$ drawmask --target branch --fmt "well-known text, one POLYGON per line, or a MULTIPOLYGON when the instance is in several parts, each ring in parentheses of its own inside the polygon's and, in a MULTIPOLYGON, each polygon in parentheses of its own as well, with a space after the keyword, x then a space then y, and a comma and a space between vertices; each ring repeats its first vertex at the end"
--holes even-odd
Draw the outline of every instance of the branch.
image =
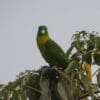
POLYGON ((59 76, 62 76, 60 77, 66 80, 70 81, 69 77, 66 75, 66 73, 60 70, 55 70, 58 72, 59 76))
POLYGON ((27 86, 26 87, 31 89, 43 95, 49 99, 47 100, 52 100, 46 95, 47 94, 40 91, 40 90, 33 87, 27 86))
MULTIPOLYGON (((80 96, 78 100, 82 99, 86 97, 91 96, 87 93, 85 94, 81 96, 80 96)), ((95 94, 100 93, 100 91, 96 91, 96 92, 93 93, 95 94)))
POLYGON ((94 77, 95 76, 98 71, 99 73, 100 68, 99 68, 93 73, 92 77, 94 77))

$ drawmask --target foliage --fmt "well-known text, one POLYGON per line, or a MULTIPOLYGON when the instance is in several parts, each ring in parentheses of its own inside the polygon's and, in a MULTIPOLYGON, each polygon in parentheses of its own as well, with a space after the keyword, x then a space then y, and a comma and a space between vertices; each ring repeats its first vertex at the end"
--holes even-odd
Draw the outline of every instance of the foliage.
POLYGON ((97 33, 93 32, 82 31, 75 33, 72 37, 72 41, 71 45, 67 51, 66 50, 66 55, 69 60, 68 63, 69 61, 68 67, 64 70, 62 70, 56 66, 52 67, 48 66, 44 66, 42 67, 38 70, 31 70, 33 71, 28 70, 24 72, 22 72, 18 75, 16 80, 14 82, 10 82, 6 85, 1 84, 0 87, 0 100, 89 100, 89 96, 91 99, 92 100, 100 100, 99 94, 100 92, 100 69, 97 69, 97 71, 93 73, 91 69, 91 67, 95 65, 98 66, 100 65, 100 37, 97 33), (97 82, 95 82, 92 80, 93 76, 94 74, 96 79, 97 77, 97 82))

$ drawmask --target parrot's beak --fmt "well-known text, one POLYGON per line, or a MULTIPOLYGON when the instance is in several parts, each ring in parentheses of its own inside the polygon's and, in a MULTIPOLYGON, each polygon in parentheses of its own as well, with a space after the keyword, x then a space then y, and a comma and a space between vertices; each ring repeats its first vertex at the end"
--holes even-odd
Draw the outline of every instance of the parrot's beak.
POLYGON ((41 30, 41 34, 45 34, 45 30, 41 30))

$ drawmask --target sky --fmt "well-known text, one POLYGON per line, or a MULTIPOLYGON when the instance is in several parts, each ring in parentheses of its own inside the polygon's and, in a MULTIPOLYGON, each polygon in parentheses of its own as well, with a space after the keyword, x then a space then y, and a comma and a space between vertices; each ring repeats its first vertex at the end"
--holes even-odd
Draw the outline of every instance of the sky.
POLYGON ((100 0, 0 0, 0 83, 7 83, 7 82, 15 80, 17 74, 18 76, 19 72, 23 72, 26 70, 38 69, 42 66, 47 64, 42 57, 37 47, 36 40, 37 30, 39 25, 46 25, 48 28, 49 33, 51 38, 57 42, 63 49, 65 52, 70 45, 72 35, 77 31, 85 30, 90 31, 95 31, 100 33, 100 0))

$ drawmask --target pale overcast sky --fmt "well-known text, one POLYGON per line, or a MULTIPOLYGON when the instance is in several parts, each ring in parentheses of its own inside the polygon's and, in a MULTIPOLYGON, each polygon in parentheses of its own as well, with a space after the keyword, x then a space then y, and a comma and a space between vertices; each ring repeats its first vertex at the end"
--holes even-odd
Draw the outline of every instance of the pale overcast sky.
POLYGON ((0 0, 0 83, 6 83, 10 81, 15 79, 19 72, 25 71, 27 69, 36 69, 43 65, 46 65, 46 63, 42 57, 41 56, 36 44, 36 40, 37 30, 39 25, 43 24, 47 25, 50 35, 64 50, 66 50, 71 42, 71 36, 77 31, 83 30, 94 31, 100 32, 100 0, 0 0))

